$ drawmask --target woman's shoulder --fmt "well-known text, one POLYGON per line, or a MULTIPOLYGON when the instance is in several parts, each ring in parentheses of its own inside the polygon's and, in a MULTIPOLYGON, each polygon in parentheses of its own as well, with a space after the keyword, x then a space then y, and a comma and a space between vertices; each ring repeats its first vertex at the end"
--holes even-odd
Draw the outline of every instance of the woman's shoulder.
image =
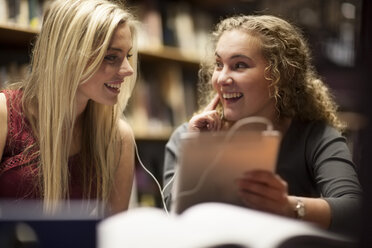
POLYGON ((300 139, 306 142, 310 147, 319 146, 323 144, 327 144, 331 142, 336 140, 346 142, 346 139, 340 131, 336 128, 324 121, 297 121, 299 120, 293 122, 292 127, 291 135, 290 135, 292 139, 298 140, 300 139))
POLYGON ((336 128, 327 123, 327 122, 319 120, 305 121, 296 120, 296 119, 292 121, 292 128, 295 128, 301 130, 308 130, 308 133, 309 131, 311 135, 317 134, 328 135, 332 134, 333 135, 341 135, 341 132, 336 128))
POLYGON ((14 110, 20 113, 22 101, 22 90, 18 89, 14 90, 10 89, 5 89, 7 90, 3 90, 0 92, 1 96, 1 103, 3 108, 7 109, 12 112, 12 110, 14 110))
POLYGON ((178 146, 179 148, 181 144, 181 139, 182 135, 188 131, 188 123, 183 123, 174 130, 169 139, 166 145, 166 148, 172 150, 177 150, 178 146))
MULTIPOLYGON (((0 125, 1 127, 6 127, 7 125, 7 100, 5 94, 2 92, 0 92, 0 125)), ((0 128, 2 129, 4 128, 0 128)))
POLYGON ((6 141, 7 131, 8 130, 7 125, 7 111, 6 98, 4 93, 0 92, 0 134, 0 159, 1 159, 6 141))
POLYGON ((23 91, 20 89, 5 89, 0 91, 1 93, 2 94, 3 94, 6 99, 21 99, 23 91))
POLYGON ((175 128, 170 137, 170 140, 177 140, 177 141, 181 139, 182 134, 187 132, 188 130, 188 123, 184 123, 175 128))
POLYGON ((4 92, 0 92, 0 114, 4 114, 3 113, 4 110, 6 113, 7 108, 6 101, 6 97, 4 92))
POLYGON ((133 131, 131 127, 128 123, 128 122, 122 119, 120 119, 118 123, 118 127, 121 139, 128 140, 134 140, 134 135, 133 131))

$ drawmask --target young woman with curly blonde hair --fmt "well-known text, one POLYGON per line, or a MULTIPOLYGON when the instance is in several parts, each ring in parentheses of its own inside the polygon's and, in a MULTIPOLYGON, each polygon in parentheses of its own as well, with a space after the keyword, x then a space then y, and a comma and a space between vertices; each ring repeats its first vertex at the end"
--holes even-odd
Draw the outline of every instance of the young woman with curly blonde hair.
MULTIPOLYGON (((361 189, 349 149, 341 132, 345 126, 337 117, 337 106, 327 87, 316 73, 311 63, 310 51, 300 30, 283 19, 268 15, 249 15, 226 18, 219 23, 213 33, 212 57, 203 63, 199 74, 200 78, 199 90, 201 102, 205 107, 193 116, 189 122, 179 127, 174 133, 166 145, 164 171, 164 185, 172 180, 180 154, 181 134, 185 132, 216 132, 228 129, 233 123, 246 117, 255 116, 263 117, 271 121, 275 129, 281 131, 282 139, 275 173, 262 170, 247 171, 237 182, 237 189, 243 203, 247 207, 293 218, 298 218, 315 223, 325 228, 343 233, 350 233, 357 229, 358 212, 360 207, 361 189)), ((168 188, 165 192, 168 202, 172 201, 170 191, 168 188)))

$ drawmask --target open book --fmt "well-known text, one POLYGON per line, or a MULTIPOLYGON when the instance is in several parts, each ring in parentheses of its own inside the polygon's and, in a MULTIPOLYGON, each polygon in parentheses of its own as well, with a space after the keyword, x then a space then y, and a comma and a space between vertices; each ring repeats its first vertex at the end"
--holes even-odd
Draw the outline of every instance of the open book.
POLYGON ((202 203, 189 208, 179 215, 167 215, 164 211, 154 208, 139 208, 107 218, 98 224, 97 231, 97 248, 150 248, 200 248, 233 247, 266 248, 310 247, 323 248, 351 248, 356 246, 355 242, 346 238, 320 229, 311 224, 249 209, 221 203, 202 203))

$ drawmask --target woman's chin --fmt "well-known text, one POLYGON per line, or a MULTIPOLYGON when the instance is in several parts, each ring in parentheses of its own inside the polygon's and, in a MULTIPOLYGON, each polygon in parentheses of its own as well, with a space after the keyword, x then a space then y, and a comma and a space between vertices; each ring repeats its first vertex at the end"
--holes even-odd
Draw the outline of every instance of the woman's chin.
POLYGON ((238 121, 240 119, 232 118, 224 117, 224 121, 231 124, 232 123, 234 123, 238 121))
POLYGON ((243 118, 241 116, 236 114, 237 113, 232 113, 228 111, 225 111, 224 114, 224 119, 227 121, 231 122, 235 122, 241 119, 243 118))

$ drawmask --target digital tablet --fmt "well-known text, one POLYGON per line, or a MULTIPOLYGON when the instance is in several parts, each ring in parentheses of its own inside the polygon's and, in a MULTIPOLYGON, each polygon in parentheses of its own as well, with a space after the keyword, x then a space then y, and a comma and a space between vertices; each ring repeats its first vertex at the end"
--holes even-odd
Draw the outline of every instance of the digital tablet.
POLYGON ((237 131, 232 135, 222 132, 215 133, 211 132, 192 133, 188 133, 182 136, 181 140, 182 148, 179 168, 176 173, 174 186, 172 194, 172 203, 171 212, 180 213, 192 206, 204 202, 216 202, 229 203, 235 205, 243 205, 238 195, 238 188, 235 181, 247 171, 257 169, 275 171, 275 167, 281 140, 281 136, 279 132, 274 130, 267 131, 257 130, 247 130, 245 131, 237 131))

